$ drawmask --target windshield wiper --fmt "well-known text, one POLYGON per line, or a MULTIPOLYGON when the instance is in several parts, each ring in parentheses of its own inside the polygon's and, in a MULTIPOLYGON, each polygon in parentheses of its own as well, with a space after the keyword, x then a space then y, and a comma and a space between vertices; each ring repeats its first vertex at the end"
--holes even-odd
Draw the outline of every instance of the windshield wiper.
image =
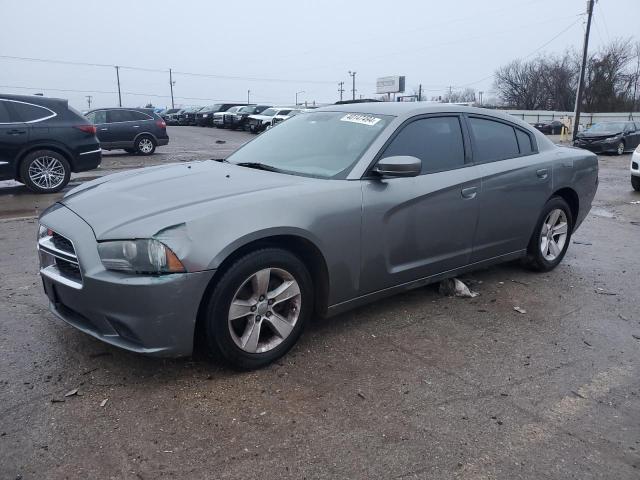
POLYGON ((275 167, 265 164, 257 162, 240 162, 242 163, 237 163, 237 165, 245 167, 280 173, 282 172, 281 170, 275 167))

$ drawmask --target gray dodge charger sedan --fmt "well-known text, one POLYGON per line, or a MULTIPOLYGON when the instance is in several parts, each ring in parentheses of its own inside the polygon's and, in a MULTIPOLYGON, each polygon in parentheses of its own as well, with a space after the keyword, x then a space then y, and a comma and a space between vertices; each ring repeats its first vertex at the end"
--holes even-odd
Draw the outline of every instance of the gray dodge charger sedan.
POLYGON ((41 274, 52 311, 63 320, 98 339, 132 351, 163 356, 190 355, 195 342, 205 344, 212 353, 236 368, 249 369, 263 366, 284 354, 294 345, 311 317, 335 314, 380 298, 498 262, 519 259, 538 272, 551 270, 563 259, 572 235, 588 213, 598 185, 597 155, 583 150, 555 146, 532 127, 508 115, 467 107, 413 103, 365 103, 327 107, 293 117, 246 144, 225 161, 203 161, 154 167, 107 176, 78 186, 41 215, 38 238, 41 274))

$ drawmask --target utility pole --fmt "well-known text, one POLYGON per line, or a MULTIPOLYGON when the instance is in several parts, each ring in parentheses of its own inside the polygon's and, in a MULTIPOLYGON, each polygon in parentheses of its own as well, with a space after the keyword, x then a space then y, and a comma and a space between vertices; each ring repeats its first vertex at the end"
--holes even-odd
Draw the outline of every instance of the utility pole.
POLYGON ((583 46, 583 52, 582 61, 575 105, 574 114, 574 118, 572 138, 575 140, 578 132, 582 96, 584 88, 584 81, 588 50, 588 44, 594 5, 594 0, 588 0, 587 9, 587 22, 583 46))
POLYGON ((357 72, 354 71, 354 72, 349 71, 348 73, 352 78, 352 100, 354 100, 356 99, 355 94, 356 90, 355 85, 355 77, 357 72))
POLYGON ((120 85, 119 70, 119 66, 115 65, 117 79, 118 95, 119 103, 119 107, 122 107, 121 94, 120 85))
POLYGON ((86 97, 88 106, 88 109, 91 109, 92 97, 91 95, 87 95, 86 97))
POLYGON ((418 101, 422 101, 422 86, 423 85, 419 84, 418 97, 418 101))
POLYGON ((303 93, 307 93, 304 91, 298 91, 300 92, 296 92, 295 97, 295 104, 297 107, 298 103, 298 95, 303 93))
POLYGON ((247 104, 250 104, 250 90, 247 90, 247 104))
POLYGON ((175 108, 174 103, 174 98, 173 87, 175 83, 172 79, 172 70, 170 67, 169 72, 169 80, 171 92, 171 103, 172 109, 175 108))
POLYGON ((343 87, 344 83, 343 81, 342 81, 338 83, 339 87, 338 91, 340 95, 340 101, 343 101, 343 92, 345 91, 343 87))
POLYGON ((481 107, 483 104, 483 91, 479 91, 478 94, 479 92, 479 101, 481 107))

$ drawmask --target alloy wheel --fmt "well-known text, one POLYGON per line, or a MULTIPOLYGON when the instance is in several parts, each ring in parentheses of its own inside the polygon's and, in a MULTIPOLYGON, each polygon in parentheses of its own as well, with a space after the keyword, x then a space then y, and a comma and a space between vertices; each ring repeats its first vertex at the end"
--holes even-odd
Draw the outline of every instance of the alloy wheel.
POLYGON ((29 166, 28 173, 30 179, 36 186, 45 190, 49 190, 57 188, 64 182, 66 173, 62 162, 57 158, 49 156, 41 156, 33 160, 29 166))
POLYGON ((301 308, 301 293, 299 284, 291 274, 284 269, 276 268, 266 268, 254 273, 244 281, 234 296, 231 302, 228 315, 228 327, 234 343, 242 350, 249 353, 262 353, 272 350, 282 343, 292 332, 298 320, 301 308))
POLYGON ((568 237, 568 223, 566 213, 561 209, 553 209, 547 216, 542 226, 540 237, 540 249, 545 260, 552 262, 562 253, 568 237))
POLYGON ((151 152, 153 149, 153 142, 148 138, 142 138, 138 143, 138 148, 141 152, 146 154, 151 152))
POLYGON ((618 155, 622 155, 624 152, 624 147, 625 147, 623 142, 620 142, 617 147, 617 153, 618 155))

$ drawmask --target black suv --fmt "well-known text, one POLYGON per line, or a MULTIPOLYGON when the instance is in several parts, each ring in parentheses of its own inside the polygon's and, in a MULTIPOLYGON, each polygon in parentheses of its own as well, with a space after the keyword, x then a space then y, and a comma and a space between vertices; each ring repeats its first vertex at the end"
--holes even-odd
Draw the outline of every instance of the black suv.
POLYGON ((52 193, 61 190, 69 181, 71 172, 79 172, 97 168, 101 161, 101 150, 96 134, 96 127, 92 125, 77 111, 68 105, 68 100, 36 96, 6 95, 0 94, 0 180, 14 179, 25 184, 32 190, 39 193, 52 193))
POLYGON ((137 153, 143 155, 150 155, 154 153, 156 147, 169 144, 169 138, 167 134, 165 121, 151 109, 133 108, 105 108, 92 110, 86 113, 85 117, 97 127, 97 135, 103 150, 123 149, 129 153, 137 153))
POLYGON ((242 103, 221 103, 217 104, 204 107, 197 113, 196 118, 196 124, 200 126, 214 126, 214 114, 218 112, 224 112, 233 107, 247 105, 242 103))

